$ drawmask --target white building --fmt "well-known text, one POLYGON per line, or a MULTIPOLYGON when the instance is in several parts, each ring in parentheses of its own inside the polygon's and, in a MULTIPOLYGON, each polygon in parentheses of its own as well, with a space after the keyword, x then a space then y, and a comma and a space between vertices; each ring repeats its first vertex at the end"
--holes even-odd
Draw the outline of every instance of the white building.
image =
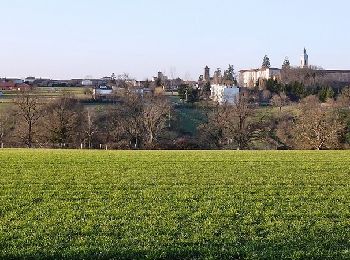
POLYGON ((103 99, 108 97, 112 95, 113 95, 113 91, 112 87, 106 86, 98 86, 100 87, 94 88, 93 93, 95 99, 103 99))
POLYGON ((262 68, 260 69, 242 70, 240 71, 239 82, 242 87, 254 87, 259 79, 264 79, 266 80, 271 79, 275 79, 281 76, 281 69, 275 68, 262 68))
POLYGON ((237 96, 239 93, 239 88, 235 86, 215 85, 211 85, 211 99, 215 102, 217 102, 222 105, 223 104, 225 103, 230 104, 234 104, 237 96))
POLYGON ((84 86, 93 86, 93 81, 89 79, 84 79, 83 81, 82 79, 81 85, 84 86))

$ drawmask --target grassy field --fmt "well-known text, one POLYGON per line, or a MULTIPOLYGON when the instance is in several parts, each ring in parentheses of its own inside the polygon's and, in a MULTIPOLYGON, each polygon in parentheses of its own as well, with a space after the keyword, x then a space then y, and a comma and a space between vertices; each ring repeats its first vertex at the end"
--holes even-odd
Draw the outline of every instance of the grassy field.
MULTIPOLYGON (((88 90, 84 88, 73 87, 59 88, 39 87, 34 89, 33 93, 40 99, 46 101, 52 99, 61 97, 65 94, 69 94, 74 96, 77 98, 82 99, 91 98, 91 95, 84 93, 88 90)), ((16 91, 10 90, 12 91, 1 91, 3 95, 0 95, 0 105, 5 104, 12 104, 14 100, 18 94, 16 91)))
POLYGON ((145 259, 227 258, 251 259, 350 259, 350 152, 261 152, 177 151, 136 152, 21 150, 0 150, 0 258, 53 259, 145 259))

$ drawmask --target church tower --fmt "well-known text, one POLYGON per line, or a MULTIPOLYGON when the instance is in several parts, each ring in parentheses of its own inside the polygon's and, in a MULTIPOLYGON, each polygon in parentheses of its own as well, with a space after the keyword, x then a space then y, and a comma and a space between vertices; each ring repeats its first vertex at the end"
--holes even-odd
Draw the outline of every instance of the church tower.
POLYGON ((207 65, 205 68, 204 79, 206 82, 210 82, 210 69, 207 65))
POLYGON ((301 68, 307 68, 309 67, 308 56, 306 49, 304 47, 304 53, 301 57, 301 68))

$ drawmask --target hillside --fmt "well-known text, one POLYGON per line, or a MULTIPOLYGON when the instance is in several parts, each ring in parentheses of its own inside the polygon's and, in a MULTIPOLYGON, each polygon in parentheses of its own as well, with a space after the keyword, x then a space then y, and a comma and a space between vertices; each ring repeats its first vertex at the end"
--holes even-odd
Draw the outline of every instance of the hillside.
POLYGON ((47 259, 51 258, 100 259, 214 258, 269 259, 300 259, 311 258, 350 259, 350 254, 350 159, 350 152, 342 151, 317 152, 277 151, 262 152, 224 151, 124 151, 120 152, 92 151, 14 150, 0 150, 0 258, 18 258, 47 259))

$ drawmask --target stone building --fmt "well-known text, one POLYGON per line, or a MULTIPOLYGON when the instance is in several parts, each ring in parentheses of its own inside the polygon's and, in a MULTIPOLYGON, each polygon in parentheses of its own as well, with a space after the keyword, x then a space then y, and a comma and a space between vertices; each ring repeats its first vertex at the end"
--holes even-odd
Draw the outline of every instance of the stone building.
POLYGON ((239 79, 239 85, 242 87, 246 87, 251 88, 256 86, 259 80, 277 79, 279 79, 281 74, 281 69, 275 68, 262 68, 260 69, 241 70, 240 72, 239 79))
POLYGON ((260 80, 266 80, 273 79, 280 80, 284 83, 290 83, 296 81, 301 82, 306 85, 328 85, 334 87, 341 87, 350 85, 350 70, 326 70, 318 68, 314 66, 309 66, 309 56, 306 49, 304 48, 303 54, 301 57, 300 66, 296 67, 290 67, 286 69, 272 68, 265 68, 245 70, 240 70, 239 81, 239 86, 251 88, 257 86, 260 80))

